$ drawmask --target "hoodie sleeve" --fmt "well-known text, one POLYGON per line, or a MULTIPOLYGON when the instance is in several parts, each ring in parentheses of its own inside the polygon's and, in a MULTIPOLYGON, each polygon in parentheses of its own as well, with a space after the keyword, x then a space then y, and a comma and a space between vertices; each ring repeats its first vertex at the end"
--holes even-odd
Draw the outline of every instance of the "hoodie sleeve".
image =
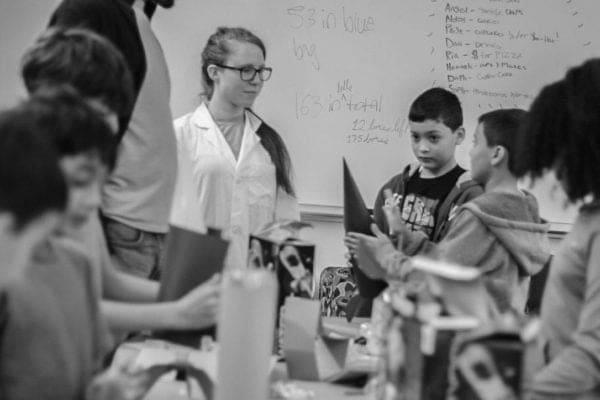
MULTIPOLYGON (((487 258, 490 252, 494 239, 490 234, 487 227, 481 223, 479 219, 468 210, 464 209, 457 214, 446 235, 436 247, 434 253, 439 259, 467 266, 477 266, 481 267, 482 261, 487 258)), ((489 272, 485 270, 481 272, 489 272)))
POLYGON ((429 240, 422 232, 416 231, 407 232, 402 236, 401 243, 401 250, 407 255, 411 255, 420 254, 433 256, 440 259, 453 262, 462 265, 476 266, 481 264, 481 260, 485 258, 489 251, 491 243, 489 232, 485 226, 481 223, 477 217, 467 210, 463 209, 457 215, 452 222, 450 227, 446 235, 441 242, 437 244, 429 240))
MULTIPOLYGON (((446 234, 451 224, 452 215, 457 208, 481 195, 483 192, 483 188, 470 178, 466 181, 461 183, 458 187, 454 188, 446 198, 438 210, 436 226, 432 238, 436 242, 440 242, 446 234)), ((470 173, 467 171, 458 179, 461 180, 466 176, 470 177, 470 173)))
POLYGON ((412 255, 420 254, 462 265, 473 266, 481 266, 481 260, 487 257, 493 244, 493 240, 488 233, 486 228, 477 217, 467 210, 462 210, 453 221, 446 237, 439 243, 435 243, 430 240, 421 231, 409 231, 404 233, 399 242, 399 250, 386 255, 381 261, 382 266, 386 270, 387 278, 391 280, 405 279, 406 265, 412 255))
POLYGON ((585 297, 577 328, 573 335, 573 344, 563 349, 553 361, 543 369, 534 377, 528 399, 537 399, 573 398, 577 395, 591 391, 597 388, 600 382, 600 269, 597 264, 600 259, 600 235, 596 235, 591 242, 587 259, 585 297))

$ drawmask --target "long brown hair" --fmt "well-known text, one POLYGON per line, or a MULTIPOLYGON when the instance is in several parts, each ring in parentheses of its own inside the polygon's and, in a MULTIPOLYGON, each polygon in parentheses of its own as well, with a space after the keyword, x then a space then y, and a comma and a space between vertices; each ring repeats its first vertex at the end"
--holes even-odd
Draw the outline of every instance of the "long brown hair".
MULTIPOLYGON (((231 51, 228 43, 232 40, 254 44, 260 48, 265 59, 266 57, 266 50, 264 44, 261 39, 248 30, 241 27, 219 27, 215 33, 210 36, 202 52, 202 81, 206 98, 210 100, 214 90, 214 83, 209 76, 207 70, 208 66, 212 64, 219 65, 224 64, 231 51)), ((295 192, 292 184, 291 173, 291 160, 285 144, 279 134, 272 128, 263 121, 256 133, 261 138, 261 143, 269 155, 276 169, 276 178, 277 186, 281 188, 290 195, 295 196, 295 192)))
MULTIPOLYGON (((261 119, 262 122, 256 133, 260 137, 262 145, 269 154, 272 161, 276 169, 276 180, 277 186, 281 188, 290 195, 295 196, 295 191, 292 182, 291 176, 292 167, 290 157, 284 142, 278 133, 261 119)), ((248 110, 251 112, 260 119, 252 110, 248 110)))

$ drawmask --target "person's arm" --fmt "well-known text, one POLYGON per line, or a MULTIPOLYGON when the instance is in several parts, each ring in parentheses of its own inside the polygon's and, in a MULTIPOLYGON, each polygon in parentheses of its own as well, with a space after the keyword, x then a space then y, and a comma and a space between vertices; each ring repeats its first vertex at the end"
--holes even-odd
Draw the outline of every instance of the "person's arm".
MULTIPOLYGON (((412 256, 421 253, 427 253, 431 243, 432 243, 428 236, 423 232, 410 230, 406 225, 401 213, 399 206, 395 201, 394 196, 391 189, 384 187, 381 193, 385 199, 380 209, 386 223, 387 232, 383 231, 391 237, 392 241, 401 252, 403 256, 412 256)), ((397 262, 398 257, 396 254, 395 258, 397 262)))
POLYGON ((405 279, 410 271, 410 257, 420 252, 425 253, 433 244, 422 232, 413 232, 407 228, 402 218, 399 207, 396 203, 392 191, 387 184, 379 191, 374 209, 380 213, 379 219, 385 222, 386 231, 382 232, 380 226, 376 223, 372 224, 371 229, 374 236, 370 236, 354 232, 348 232, 344 238, 344 242, 350 253, 357 256, 359 261, 359 269, 371 279, 385 279, 389 281, 405 279))
MULTIPOLYGON (((485 261, 493 247, 497 245, 494 238, 490 236, 486 227, 469 210, 463 210, 455 217, 447 234, 441 242, 437 244, 427 240, 420 240, 422 245, 420 254, 442 261, 463 266, 473 266, 479 268, 483 274, 490 272, 495 265, 485 261)), ((487 322, 498 316, 498 309, 491 293, 481 277, 477 280, 464 282, 432 277, 429 284, 435 284, 450 313, 454 315, 472 316, 487 322)), ((389 277, 399 277, 411 281, 411 271, 410 258, 399 251, 388 256, 384 266, 389 277)), ((414 234, 418 232, 410 232, 414 234)))
POLYGON ((419 254, 430 254, 435 252, 436 244, 421 236, 419 232, 409 232, 411 237, 419 240, 417 248, 421 251, 416 251, 412 254, 408 254, 403 251, 401 244, 397 244, 401 249, 395 247, 391 239, 380 231, 376 224, 372 224, 372 230, 375 236, 371 236, 352 232, 348 233, 344 239, 345 244, 351 253, 357 255, 359 268, 371 279, 384 279, 388 281, 404 281, 408 276, 411 270, 410 260, 412 255, 419 254))
POLYGON ((600 384, 600 269, 598 265, 600 258, 600 235, 596 235, 591 242, 587 262, 585 282, 585 297, 577 328, 573 335, 573 344, 563 349, 553 361, 534 376, 527 399, 538 399, 573 398, 597 388, 600 384))
POLYGON ((426 245, 426 253, 436 257, 441 260, 467 266, 478 266, 485 274, 488 270, 485 260, 494 241, 489 232, 487 227, 481 223, 479 219, 469 210, 463 209, 455 217, 445 237, 436 245, 432 243, 426 245))
POLYGON ((111 262, 102 262, 103 298, 107 300, 142 303, 155 302, 157 299, 159 288, 158 282, 152 281, 128 274, 118 270, 113 266, 111 262))
POLYGON ((219 303, 220 289, 220 280, 218 276, 214 276, 210 280, 199 286, 177 301, 152 303, 129 303, 106 300, 101 301, 101 310, 111 329, 121 331, 152 330, 168 329, 173 330, 198 329, 213 325, 216 321, 216 315, 219 303))
MULTIPOLYGON (((356 252, 361 270, 372 279, 384 279, 391 281, 417 282, 424 278, 419 274, 412 271, 411 258, 393 247, 391 241, 373 223, 372 227, 375 237, 355 233, 351 233, 347 238, 349 244, 356 242, 356 252)), ((485 233, 486 228, 469 212, 462 212, 455 220, 447 237, 439 245, 429 241, 424 241, 424 254, 446 261, 467 266, 480 266, 492 242, 486 239, 490 235, 485 233)), ((482 321, 488 321, 498 314, 492 299, 481 281, 469 282, 463 282, 431 278, 429 284, 435 284, 436 290, 443 298, 450 312, 455 315, 466 315, 476 317, 482 321)))
MULTIPOLYGON (((476 217, 465 209, 457 215, 447 235, 440 243, 436 244, 429 240, 420 232, 405 230, 400 233, 403 245, 409 245, 415 252, 411 254, 404 253, 404 247, 399 250, 393 248, 391 241, 376 228, 374 230, 375 237, 353 233, 349 234, 349 239, 355 239, 351 242, 346 240, 347 245, 353 245, 357 248, 361 245, 364 258, 371 257, 385 273, 385 278, 389 280, 404 279, 408 273, 410 256, 417 254, 429 256, 438 259, 468 266, 480 266, 482 260, 485 256, 490 245, 486 227, 481 224, 476 217)), ((369 265, 374 263, 365 263, 369 265)))
POLYGON ((101 307, 102 313, 112 330, 121 331, 132 331, 155 330, 170 329, 180 323, 174 304, 170 302, 148 304, 140 303, 130 303, 107 300, 101 300, 101 307))

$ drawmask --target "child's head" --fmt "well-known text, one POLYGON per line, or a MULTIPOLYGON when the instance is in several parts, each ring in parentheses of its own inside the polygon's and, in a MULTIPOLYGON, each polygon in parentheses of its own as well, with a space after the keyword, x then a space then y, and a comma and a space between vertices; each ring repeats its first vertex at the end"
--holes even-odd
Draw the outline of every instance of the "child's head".
POLYGON ((68 84, 74 87, 85 98, 95 103, 97 109, 106 114, 115 113, 114 117, 118 117, 121 129, 124 129, 123 123, 130 116, 133 106, 133 86, 131 74, 128 66, 119 50, 108 40, 88 30, 75 28, 68 29, 58 28, 51 28, 41 36, 22 58, 22 76, 27 89, 31 94, 40 88, 68 84))
POLYGON ((455 94, 443 88, 432 88, 423 93, 415 99, 410 108, 409 115, 409 126, 411 134, 411 141, 413 152, 422 167, 435 176, 443 175, 455 165, 455 147, 463 141, 464 137, 462 110, 459 100, 455 94))
POLYGON ((600 102, 600 59, 591 59, 579 66, 570 69, 564 78, 543 88, 531 105, 528 121, 520 133, 515 166, 517 174, 521 176, 528 174, 534 178, 539 177, 549 170, 553 170, 562 184, 569 199, 574 202, 590 195, 596 199, 600 199, 600 102))
POLYGON ((471 172, 473 179, 482 184, 486 184, 492 175, 497 171, 507 172, 511 175, 515 175, 514 161, 513 158, 516 151, 519 131, 525 122, 527 117, 527 112, 520 109, 500 109, 483 114, 479 117, 473 140, 473 146, 470 152, 471 166, 471 172))
POLYGON ((63 175, 58 165, 58 159, 54 147, 42 131, 52 128, 38 125, 20 106, 0 112, 0 248, 0 267, 0 281, 11 278, 14 271, 8 270, 12 263, 25 265, 33 248, 56 228, 67 202, 67 190, 63 175))
POLYGON ((251 107, 255 99, 260 92, 264 80, 270 79, 270 69, 264 69, 266 54, 266 49, 262 40, 245 28, 237 27, 220 27, 209 38, 202 52, 202 79, 205 92, 208 99, 212 99, 213 94, 217 91, 232 102, 244 107, 251 107), (262 72, 256 72, 257 67, 262 72))
POLYGON ((115 138, 108 124, 89 104, 70 87, 38 90, 29 100, 23 103, 21 107, 31 120, 40 126, 46 127, 43 132, 51 141, 57 150, 60 166, 65 177, 69 192, 69 200, 63 228, 67 230, 79 227, 89 218, 92 213, 97 212, 100 202, 101 189, 106 175, 112 166, 116 142, 115 138))

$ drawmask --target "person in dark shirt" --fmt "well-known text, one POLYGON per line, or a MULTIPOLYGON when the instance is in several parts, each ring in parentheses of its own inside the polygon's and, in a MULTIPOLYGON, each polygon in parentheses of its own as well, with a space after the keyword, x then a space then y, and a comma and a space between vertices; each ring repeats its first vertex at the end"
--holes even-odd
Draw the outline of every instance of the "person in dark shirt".
MULTIPOLYGON (((411 105, 408 118, 411 137, 411 146, 418 163, 409 165, 399 174, 393 177, 380 189, 376 198, 373 210, 375 222, 382 232, 391 234, 383 210, 384 205, 400 207, 403 220, 412 231, 423 231, 431 241, 438 242, 443 238, 448 228, 449 221, 458 207, 481 194, 483 190, 479 184, 471 179, 470 174, 458 165, 455 156, 456 147, 463 142, 465 135, 463 124, 462 108, 456 95, 444 88, 432 88, 419 95, 411 105), (389 189, 393 194, 389 200, 385 199, 384 192, 389 189)), ((352 298, 349 305, 349 311, 363 315, 370 314, 370 299, 375 297, 387 286, 382 280, 379 285, 368 285, 375 289, 367 293, 360 293, 352 298)), ((351 255, 358 243, 350 233, 344 238, 351 255)), ((355 274, 363 274, 359 269, 354 268, 355 274)), ((361 280, 367 278, 361 275, 361 280)))

